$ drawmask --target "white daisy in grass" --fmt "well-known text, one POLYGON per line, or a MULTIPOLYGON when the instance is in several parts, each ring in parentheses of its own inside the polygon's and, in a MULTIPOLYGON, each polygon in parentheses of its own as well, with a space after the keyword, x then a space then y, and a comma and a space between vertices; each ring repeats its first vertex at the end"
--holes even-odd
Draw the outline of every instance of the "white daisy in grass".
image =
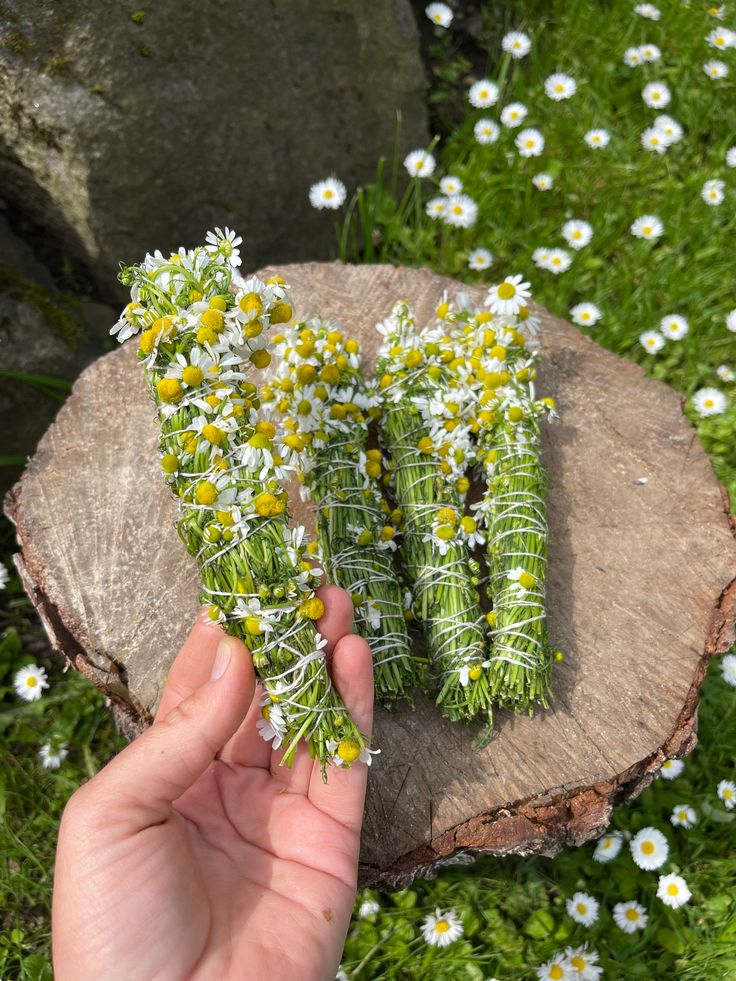
POLYGON ((35 701, 41 698, 43 690, 49 687, 45 669, 35 664, 30 664, 23 667, 16 672, 13 683, 17 696, 26 701, 35 701))
POLYGON ((453 19, 453 13, 450 7, 443 3, 439 2, 435 2, 429 4, 425 9, 425 13, 429 20, 440 27, 448 29, 453 19))
POLYGON ((522 32, 513 31, 508 33, 503 37, 501 42, 502 50, 517 59, 525 57, 531 49, 531 40, 529 36, 522 32))
POLYGON ((465 194, 456 194, 448 198, 445 212, 443 216, 443 221, 451 226, 465 228, 471 227, 476 222, 478 211, 478 207, 476 203, 472 198, 465 194))
POLYGON ((593 234, 593 228, 589 223, 583 220, 569 220, 562 227, 561 234, 569 246, 577 250, 583 248, 591 241, 593 234))
POLYGON ((49 743, 44 743, 38 753, 43 769, 54 770, 58 769, 63 761, 68 755, 68 751, 65 745, 54 747, 49 743))
POLYGON ((531 296, 530 283, 523 281, 522 275, 518 274, 507 277, 503 282, 492 287, 486 297, 485 304, 492 313, 499 316, 516 316, 522 308, 526 307, 531 296))
POLYGON ((645 929, 648 921, 648 914, 643 906, 634 900, 616 903, 613 909, 613 918, 615 923, 624 933, 632 934, 639 930, 645 929))
POLYGON ((470 89, 468 94, 468 98, 472 106, 479 108, 487 108, 493 105, 497 102, 499 93, 498 86, 490 80, 482 79, 473 84, 470 89))
POLYGON ((675 806, 671 815, 670 820, 673 826, 678 827, 683 827, 687 829, 694 827, 697 822, 697 813, 692 807, 686 804, 680 804, 675 806))
POLYGON ((422 923, 421 931, 426 943, 432 946, 445 947, 456 941, 462 936, 464 931, 461 919, 454 908, 446 911, 436 908, 434 914, 428 914, 422 923))
POLYGON ((544 172, 536 175, 532 178, 532 182, 537 189, 543 191, 551 190, 554 185, 554 180, 552 176, 544 172))
POLYGON ((432 220, 437 220, 444 217, 447 205, 447 198, 443 197, 435 197, 427 202, 425 209, 426 213, 432 220))
POLYGON ((566 74, 558 72, 551 75, 545 80, 544 86, 546 95, 554 101, 562 101, 571 98, 577 90, 577 83, 572 77, 566 74))
POLYGON ((661 56, 661 50, 654 44, 646 43, 640 46, 639 51, 642 61, 647 63, 651 63, 658 60, 661 56))
POLYGON ((630 842, 630 848, 633 860, 638 867, 645 870, 654 870, 659 868, 666 862, 669 852, 669 846, 666 838, 662 832, 653 827, 645 827, 638 832, 630 842))
POLYGON ((521 156, 527 158, 541 155, 544 149, 545 141, 543 135, 539 130, 532 128, 527 128, 519 132, 515 140, 515 144, 521 156))
POLYGON ((547 962, 541 965, 537 970, 537 975, 538 981, 570 981, 573 976, 571 967, 564 952, 560 952, 547 962))
POLYGON ((736 47, 736 33, 728 28, 724 27, 720 27, 713 30, 707 35, 705 39, 708 44, 718 50, 725 50, 729 48, 736 47))
POLYGON ((380 904, 375 900, 368 898, 363 901, 360 906, 358 912, 359 918, 364 918, 368 916, 374 915, 380 911, 380 904))
POLYGON ((723 680, 730 685, 736 687, 736 655, 732 654, 728 654, 721 657, 720 667, 723 680))
POLYGON ((601 149, 607 147, 610 143, 610 135, 607 130, 600 128, 595 128, 587 131, 584 137, 586 144, 593 149, 601 149))
POLYGON ((436 163, 435 158, 427 151, 420 148, 409 153, 404 160, 404 166, 411 177, 430 177, 435 169, 436 163))
POLYGON ((440 189, 443 194, 449 196, 461 193, 463 189, 463 184, 460 178, 453 175, 446 175, 440 179, 440 189))
POLYGON ((642 332, 639 338, 640 343, 649 354, 656 354, 664 347, 665 341, 661 333, 654 330, 642 332))
POLYGON ((716 368, 716 373, 720 379, 726 382, 730 382, 734 380, 735 375, 733 370, 727 364, 721 364, 716 368))
POLYGON ((691 893, 684 878, 676 874, 660 875, 658 882, 657 896, 664 904, 671 908, 676 909, 687 903, 691 897, 691 893))
POLYGON ((557 275, 567 270, 570 266, 572 261, 570 255, 564 249, 554 248, 549 251, 545 268, 557 275))
POLYGON ((736 168, 736 146, 733 146, 727 151, 726 156, 726 164, 731 168, 736 168))
POLYGON ((728 780, 721 780, 717 787, 717 792, 718 796, 723 802, 727 810, 733 810, 736 805, 736 783, 728 780))
POLYGON ((664 108, 671 102, 671 95, 667 86, 661 82, 653 82, 646 85, 642 91, 642 97, 646 105, 652 108, 664 108))
POLYGON ((719 60, 709 60, 703 64, 703 70, 708 77, 715 80, 725 78, 729 75, 729 69, 727 64, 719 60))
POLYGON ((590 926, 597 921, 599 913, 599 903, 593 896, 581 891, 577 891, 571 898, 566 901, 566 908, 569 916, 577 922, 587 927, 590 926))
POLYGON ((475 248, 469 255, 468 260, 468 264, 470 268, 477 271, 481 271, 489 268, 493 262, 493 257, 490 251, 484 248, 475 248))
POLYGON ((494 143, 498 139, 500 131, 498 124, 494 120, 487 118, 481 118, 474 126, 474 135, 477 142, 481 145, 488 145, 494 143))
POLYGON ((551 249, 547 247, 538 247, 532 254, 532 259, 539 268, 546 269, 551 249))
POLYGON ((599 308, 595 304, 588 302, 584 302, 575 305, 570 309, 570 313, 573 323, 582 326, 594 326, 601 318, 602 314, 599 308))
POLYGON ((629 47, 624 53, 623 59, 626 65, 630 67, 638 67, 643 61, 640 48, 638 47, 629 47))
POLYGON ((725 181, 717 179, 712 179, 705 182, 701 191, 701 196, 706 203, 710 206, 718 206, 724 201, 724 195, 725 181))
POLYGON ((725 15, 725 6, 723 5, 717 6, 712 6, 707 9, 708 14, 715 19, 722 19, 725 15))
POLYGON ((604 864, 611 861, 620 853, 623 843, 623 837, 619 832, 614 832, 603 836, 598 840, 593 854, 593 858, 596 862, 604 864))
POLYGON ((242 244, 242 237, 238 236, 236 232, 226 227, 224 231, 217 227, 212 231, 207 231, 205 250, 211 254, 219 254, 228 260, 231 266, 236 267, 241 265, 240 251, 238 247, 242 244))
POLYGON ((523 103, 509 103, 502 111, 500 116, 501 122, 505 127, 514 128, 520 126, 528 114, 528 108, 523 103))
POLYGON ((692 398, 693 406, 700 416, 708 416, 720 414, 724 412, 726 407, 726 396, 719 390, 712 387, 705 387, 695 392, 692 398))
POLYGON ((678 142, 682 139, 683 133, 683 128, 675 119, 665 114, 661 114, 655 118, 654 126, 662 132, 669 140, 670 144, 678 142))
POLYGON ((655 125, 644 130, 641 135, 640 140, 643 147, 649 151, 664 154, 672 143, 664 132, 655 125))
POLYGON ((656 240, 664 233, 664 227, 660 219, 653 215, 644 215, 637 218, 632 224, 630 228, 631 233, 636 237, 649 240, 656 240))
POLYGON ((660 19, 661 13, 657 7, 649 3, 643 3, 635 5, 634 12, 645 18, 653 21, 657 21, 660 19))
MULTIPOLYGON (((675 313, 664 316, 660 323, 660 332, 668 339, 677 341, 685 337, 689 330, 689 324, 686 318, 681 315, 675 313)), ((668 761, 672 763, 677 761, 668 761)))
POLYGON ((736 333, 736 308, 729 312, 726 318, 726 326, 729 331, 736 333))
POLYGON ((280 747, 286 734, 286 724, 281 708, 266 696, 267 703, 262 705, 259 717, 256 722, 257 731, 263 740, 271 743, 274 750, 280 747))
POLYGON ((347 194, 345 184, 337 178, 333 176, 311 185, 309 192, 309 199, 311 206, 319 210, 325 209, 336 210, 344 203, 347 194))
POLYGON ((587 944, 575 948, 569 947, 564 951, 571 971, 571 976, 578 981, 599 981, 603 973, 603 968, 598 965, 599 955, 596 950, 588 950, 587 944))
POLYGON ((676 780, 685 768, 685 765, 682 760, 665 760, 658 774, 666 780, 676 780))

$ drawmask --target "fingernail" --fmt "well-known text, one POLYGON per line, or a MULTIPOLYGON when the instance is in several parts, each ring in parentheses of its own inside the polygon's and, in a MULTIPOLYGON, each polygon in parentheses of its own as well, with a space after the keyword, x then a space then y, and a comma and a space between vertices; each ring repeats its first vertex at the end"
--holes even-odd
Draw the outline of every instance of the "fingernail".
POLYGON ((223 638, 220 642, 217 649, 211 672, 211 679, 216 680, 222 677, 228 668, 232 655, 232 646, 227 638, 223 638))

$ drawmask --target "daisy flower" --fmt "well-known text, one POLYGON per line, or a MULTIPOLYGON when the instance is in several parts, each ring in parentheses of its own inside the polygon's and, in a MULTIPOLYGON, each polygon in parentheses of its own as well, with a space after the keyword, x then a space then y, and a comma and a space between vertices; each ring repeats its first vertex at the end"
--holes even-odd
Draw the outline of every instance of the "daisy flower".
POLYGON ((510 128, 516 127, 522 124, 528 113, 527 107, 521 103, 510 103, 502 110, 500 118, 503 125, 510 128))
POLYGON ((326 209, 336 210, 343 204, 346 198, 346 188, 342 181, 333 176, 311 185, 309 192, 309 199, 311 206, 319 210, 326 209))
POLYGON ((554 73, 545 80, 544 86, 546 95, 554 101, 561 101, 571 98, 575 93, 577 89, 577 84, 573 78, 563 73, 554 73))
POLYGON ((492 120, 488 118, 482 118, 474 125, 474 135, 477 142, 482 145, 486 145, 494 143, 498 138, 500 130, 497 124, 492 120))
POLYGON ((482 79, 472 85, 467 96, 472 106, 479 108, 487 108, 493 105, 497 102, 499 91, 497 85, 491 81, 486 79, 482 79))
POLYGON ((17 671, 14 677, 14 686, 17 696, 26 701, 35 701, 41 698, 43 690, 49 687, 45 669, 35 664, 29 664, 17 671))
POLYGON ((543 151, 545 143, 543 135, 539 130, 532 128, 528 128, 519 132, 515 140, 515 144, 521 156, 526 158, 534 156, 539 156, 543 151))
POLYGON ((588 222, 581 220, 569 220, 563 226, 561 232, 567 243, 571 247, 578 250, 586 246, 590 241, 593 235, 593 231, 592 227, 588 222))
POLYGON ((736 168, 736 146, 733 146, 727 151, 726 156, 726 165, 732 168, 736 168))
POLYGON ((719 79, 727 77, 729 72, 728 66, 724 62, 717 60, 710 60, 703 64, 703 70, 711 79, 719 79))
POLYGON ((620 853, 623 843, 623 839, 620 833, 616 832, 602 836, 598 841, 592 858, 597 862, 604 864, 611 861, 620 853))
POLYGON ((586 144, 593 149, 598 149, 607 147, 610 142, 610 134, 605 129, 595 128, 587 131, 584 137, 586 144))
POLYGON ((665 132, 655 125, 644 130, 641 135, 640 141, 643 147, 650 151, 664 154, 671 143, 665 132))
POLYGON ((685 768, 685 764, 680 760, 665 760, 659 773, 666 780, 676 780, 685 768))
POLYGON ((669 89, 664 83, 658 82, 653 82, 646 85, 642 91, 642 97, 646 105, 652 108, 664 108, 671 102, 671 95, 669 89))
POLYGON ((462 180, 453 175, 447 175, 440 180, 440 189, 443 194, 449 196, 462 192, 463 188, 462 180))
POLYGON ((436 197, 428 201, 425 209, 427 214, 431 219, 436 220, 444 217, 447 206, 447 198, 443 197, 436 197))
POLYGON ((722 364, 717 367, 716 372, 719 378, 724 381, 729 382, 733 381, 735 376, 734 372, 728 365, 722 364))
POLYGON ((588 950, 587 944, 576 948, 568 947, 565 952, 572 976, 577 981, 598 981, 603 974, 603 968, 598 966, 599 954, 594 950, 588 950))
POLYGON ((730 685, 736 687, 736 655, 732 654, 728 654, 721 657, 720 666, 723 680, 730 685))
POLYGON ((539 173, 532 178, 532 182, 536 188, 542 191, 550 190, 554 185, 554 180, 552 176, 546 173, 539 173))
POLYGON ((623 59, 626 65, 630 67, 636 67, 642 63, 642 59, 641 52, 639 47, 632 47, 627 49, 624 53, 623 59))
POLYGON ((664 337, 658 331, 650 330, 642 333, 639 338, 640 343, 648 353, 655 354, 661 350, 665 343, 664 337))
POLYGON ((404 166, 411 177, 430 177, 435 169, 436 163, 434 157, 428 152, 420 148, 409 153, 404 160, 404 166))
POLYGON ((379 903, 372 899, 366 899, 361 904, 358 911, 359 918, 364 918, 375 914, 379 912, 381 907, 379 903))
POLYGON ((238 236, 236 232, 226 227, 223 232, 218 226, 212 231, 208 231, 206 237, 206 251, 211 254, 218 254, 226 258, 232 267, 237 267, 241 265, 240 251, 238 247, 242 244, 242 237, 238 236))
POLYGON ((503 38, 501 44, 503 51, 509 53, 513 58, 520 59, 527 55, 531 49, 531 40, 528 35, 522 32, 509 32, 503 38))
POLYGON ((632 224, 630 228, 631 233, 636 237, 651 240, 655 240, 663 235, 664 227, 661 221, 658 217, 651 215, 645 215, 636 219, 632 224))
POLYGON ((644 907, 634 900, 626 902, 619 902, 613 908, 613 919, 617 926, 624 932, 628 934, 633 934, 638 930, 642 930, 646 927, 648 919, 648 915, 644 907))
POLYGON ((574 920, 584 926, 588 927, 597 921, 599 913, 599 903, 595 898, 584 892, 578 891, 571 898, 566 901, 566 907, 568 915, 574 920))
POLYGON ((573 976, 571 967, 564 953, 557 953, 551 960, 540 966, 537 970, 537 978, 541 981, 569 981, 573 976))
POLYGON ((655 44, 647 43, 639 47, 639 52, 643 62, 651 63, 657 60, 661 57, 661 51, 655 44))
POLYGON ((694 827, 697 822, 697 816, 696 812, 691 806, 684 804, 679 804, 674 807, 670 820, 673 826, 679 826, 688 829, 694 827))
POLYGON ((546 264, 546 268, 555 274, 559 274, 567 270, 570 266, 572 261, 569 253, 562 249, 557 248, 549 250, 546 264))
POLYGON ((492 254, 489 250, 482 248, 477 248, 469 254, 468 260, 468 264, 471 269, 479 271, 489 268, 493 262, 492 254))
POLYGON ((683 133, 682 127, 678 122, 668 115, 662 114, 655 118, 654 126, 666 136, 671 144, 681 141, 683 133))
POLYGON ((705 40, 711 46, 719 50, 725 50, 736 46, 736 33, 726 27, 722 27, 713 30, 706 36, 705 40))
POLYGON ((52 747, 50 743, 45 743, 41 748, 38 755, 41 761, 41 764, 44 769, 55 770, 59 768, 62 762, 68 755, 68 751, 65 745, 56 747, 52 747))
POLYGON ((523 277, 519 274, 507 277, 502 283, 493 286, 486 297, 485 304, 492 314, 500 316, 516 316, 522 308, 526 307, 531 296, 530 283, 522 281, 523 277))
POLYGON ((687 319, 678 314, 670 314, 661 319, 659 331, 667 338, 671 340, 679 340, 686 336, 689 330, 689 325, 687 319))
POLYGON ((724 201, 724 192, 725 182, 717 179, 712 179, 705 182, 701 191, 701 196, 706 203, 711 206, 718 206, 724 201))
POLYGON ((643 3, 635 5, 634 12, 645 18, 653 21, 657 21, 660 19, 661 13, 657 7, 649 3, 643 3))
POLYGON ((570 313, 573 323, 582 326, 593 326, 600 320, 602 315, 600 310, 595 304, 588 302, 584 302, 576 305, 570 309, 570 313))
POLYGON ((734 310, 730 311, 726 318, 726 326, 729 331, 736 333, 736 307, 734 310))
POLYGON ((680 876, 676 874, 660 875, 658 882, 657 896, 666 906, 676 909, 688 902, 691 897, 691 893, 685 880, 680 876))
POLYGON ((466 194, 456 194, 448 198, 447 204, 443 218, 444 222, 452 226, 466 228, 472 226, 477 219, 478 207, 475 201, 466 194))
POLYGON ((733 810, 736 805, 736 783, 728 780, 721 780, 717 787, 717 795, 723 802, 727 810, 733 810))
POLYGON ((669 851, 669 846, 666 838, 661 831, 652 827, 645 827, 636 834, 630 843, 631 854, 636 865, 640 868, 648 871, 658 869, 666 862, 669 851))
POLYGON ((444 913, 440 908, 436 908, 434 914, 428 914, 422 923, 421 931, 426 943, 432 946, 445 947, 459 939, 464 933, 461 919, 453 908, 444 913))
POLYGON ((547 269, 548 260, 549 260, 550 249, 546 247, 541 247, 534 250, 532 254, 532 259, 539 268, 547 269))
POLYGON ((453 12, 445 3, 435 2, 429 4, 425 9, 426 16, 436 25, 443 28, 449 28, 453 18, 453 12))
POLYGON ((700 416, 707 416, 720 414, 724 412, 726 407, 726 397, 720 390, 710 387, 707 387, 697 390, 692 397, 693 406, 700 416))

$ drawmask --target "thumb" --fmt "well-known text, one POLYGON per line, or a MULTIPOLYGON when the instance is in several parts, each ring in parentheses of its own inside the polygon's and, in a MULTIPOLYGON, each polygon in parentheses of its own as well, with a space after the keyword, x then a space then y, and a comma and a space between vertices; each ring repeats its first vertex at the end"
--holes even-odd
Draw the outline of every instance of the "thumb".
POLYGON ((217 649, 209 680, 128 746, 78 792, 92 808, 116 815, 117 821, 127 825, 126 831, 134 832, 166 820, 171 811, 171 804, 188 790, 206 770, 222 747, 241 725, 252 700, 255 688, 255 675, 250 654, 239 639, 224 635, 217 649))

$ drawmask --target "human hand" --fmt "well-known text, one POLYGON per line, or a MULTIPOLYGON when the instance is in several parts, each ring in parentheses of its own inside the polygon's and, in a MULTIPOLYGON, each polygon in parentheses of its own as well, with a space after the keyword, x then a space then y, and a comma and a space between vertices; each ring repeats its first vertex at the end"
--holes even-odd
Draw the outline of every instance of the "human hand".
MULTIPOLYGON (((359 843, 367 776, 366 765, 329 769, 327 784, 302 742, 291 769, 278 766, 283 751, 273 751, 255 730, 259 714, 252 661, 243 643, 199 619, 171 668, 154 724, 71 797, 62 820, 57 853, 53 905, 53 957, 56 981, 167 979, 322 981, 335 978, 355 896, 359 843)), ((361 732, 371 733, 373 685, 370 649, 364 640, 352 634, 352 603, 348 594, 334 585, 319 590, 326 612, 317 625, 328 642, 332 677, 361 732)))

